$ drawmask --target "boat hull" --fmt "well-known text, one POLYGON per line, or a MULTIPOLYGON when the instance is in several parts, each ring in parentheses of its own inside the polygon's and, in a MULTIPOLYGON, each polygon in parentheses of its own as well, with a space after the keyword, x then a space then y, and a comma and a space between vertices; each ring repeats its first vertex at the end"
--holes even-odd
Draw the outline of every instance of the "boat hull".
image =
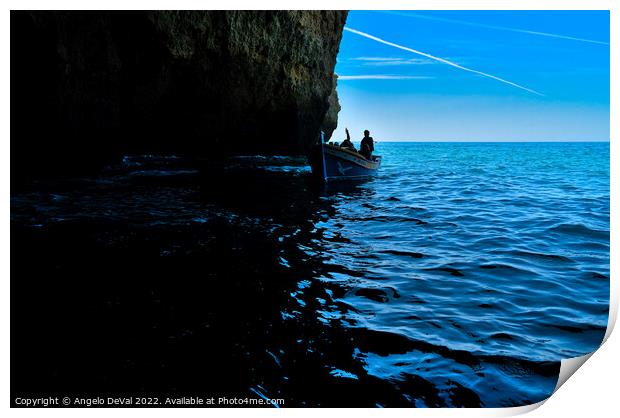
POLYGON ((381 163, 381 156, 374 156, 372 160, 368 160, 358 153, 333 145, 325 144, 316 147, 310 160, 313 173, 318 177, 326 181, 349 179, 364 178, 376 175, 381 163))

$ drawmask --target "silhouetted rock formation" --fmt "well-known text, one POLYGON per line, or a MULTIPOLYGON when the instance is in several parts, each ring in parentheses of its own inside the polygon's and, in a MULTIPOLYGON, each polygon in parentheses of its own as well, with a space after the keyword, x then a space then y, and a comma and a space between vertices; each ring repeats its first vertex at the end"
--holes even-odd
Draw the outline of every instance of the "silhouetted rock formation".
POLYGON ((334 68, 347 12, 341 11, 171 11, 39 12, 13 11, 11 15, 11 113, 12 177, 34 170, 71 173, 80 168, 94 168, 124 153, 169 152, 208 155, 225 154, 233 150, 240 153, 302 153, 316 140, 322 125, 329 135, 336 125, 339 107, 335 90, 334 68))
POLYGON ((337 88, 337 76, 338 75, 334 74, 333 79, 333 88, 331 93, 328 99, 329 106, 324 119, 322 126, 322 130, 324 131, 327 138, 331 138, 333 131, 337 128, 338 120, 338 114, 341 109, 339 101, 336 86, 337 88))

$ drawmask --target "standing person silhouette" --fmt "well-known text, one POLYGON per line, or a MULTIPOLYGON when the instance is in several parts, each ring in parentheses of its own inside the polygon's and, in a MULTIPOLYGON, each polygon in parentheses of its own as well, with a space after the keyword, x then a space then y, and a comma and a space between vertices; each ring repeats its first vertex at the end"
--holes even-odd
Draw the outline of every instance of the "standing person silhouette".
POLYGON ((360 145, 360 149, 359 153, 365 157, 366 159, 371 160, 372 153, 374 150, 374 141, 372 137, 370 137, 370 133, 369 130, 365 130, 364 133, 364 137, 361 141, 360 145))

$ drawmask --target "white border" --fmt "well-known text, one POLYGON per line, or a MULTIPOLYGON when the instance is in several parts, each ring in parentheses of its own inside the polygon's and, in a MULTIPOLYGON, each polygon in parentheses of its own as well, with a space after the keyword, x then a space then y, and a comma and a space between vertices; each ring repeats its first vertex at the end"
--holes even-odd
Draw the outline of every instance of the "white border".
MULTIPOLYGON (((603 0, 537 0, 446 0, 424 1, 406 0, 377 2, 368 0, 346 1, 304 0, 292 2, 278 1, 255 2, 235 0, 209 2, 196 0, 157 0, 146 2, 127 0, 116 0, 80 2, 76 1, 8 1, 2 26, 3 64, 0 68, 3 76, 1 91, 4 102, 0 118, 3 135, 0 168, 2 172, 1 190, 7 201, 10 194, 10 117, 10 69, 9 65, 10 35, 10 9, 256 9, 336 9, 443 10, 611 10, 611 74, 619 74, 619 22, 618 13, 620 9, 619 1, 603 0)), ((592 356, 591 365, 578 373, 577 381, 568 383, 549 400, 549 405, 538 410, 534 414, 543 415, 582 416, 596 410, 596 417, 611 417, 617 414, 615 377, 619 371, 617 354, 619 345, 617 337, 613 337, 592 356)), ((1 208, 5 221, 1 224, 2 240, 1 264, 2 268, 2 334, 5 338, 0 346, 3 359, 0 369, 3 409, 9 407, 9 336, 10 290, 9 286, 10 266, 10 240, 9 233, 10 204, 1 208)), ((434 410, 391 409, 380 412, 388 415, 443 416, 506 416, 527 412, 538 407, 543 403, 532 406, 506 409, 434 410)), ((618 255, 616 246, 619 227, 618 217, 611 216, 611 284, 610 317, 606 340, 610 334, 616 319, 618 303, 618 293, 616 276, 618 255)), ((232 416, 245 412, 259 417, 273 414, 272 410, 174 410, 158 409, 147 412, 155 416, 167 416, 180 413, 204 417, 205 415, 232 416)), ((611 140, 611 210, 613 214, 618 213, 618 168, 615 164, 618 160, 617 140, 611 140)), ((41 413, 51 416, 83 416, 85 411, 61 409, 50 410, 10 409, 9 414, 17 416, 29 416, 41 413)), ((618 82, 611 76, 611 138, 617 136, 620 117, 618 110, 618 82)), ((128 415, 147 411, 93 409, 88 411, 88 416, 128 415)), ((279 412, 287 415, 310 416, 317 412, 310 409, 284 409, 279 412)), ((374 409, 347 411, 358 416, 369 416, 376 414, 374 409)), ((326 410, 320 410, 320 414, 342 414, 341 410, 326 410)), ((571 365, 581 361, 572 360, 564 363, 571 365)))
POLYGON ((612 0, 548 0, 471 0, 467 1, 459 0, 387 0, 379 2, 375 0, 300 0, 296 1, 268 0, 257 2, 246 0, 209 1, 199 0, 153 0, 149 1, 127 0, 94 0, 87 2, 82 2, 75 0, 59 0, 55 1, 35 0, 10 0, 5 2, 9 9, 55 10, 60 9, 96 10, 103 9, 123 10, 132 9, 139 10, 172 9, 184 10, 221 9, 267 10, 272 9, 309 10, 439 10, 591 10, 610 10, 615 7, 612 0))

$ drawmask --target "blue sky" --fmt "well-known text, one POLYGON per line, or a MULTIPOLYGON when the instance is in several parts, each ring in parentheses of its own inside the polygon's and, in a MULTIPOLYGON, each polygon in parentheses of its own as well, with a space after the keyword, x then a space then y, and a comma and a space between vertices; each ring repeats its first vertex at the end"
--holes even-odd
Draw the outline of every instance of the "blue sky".
POLYGON ((369 129, 376 140, 454 141, 609 141, 609 12, 602 11, 350 11, 346 26, 388 42, 449 61, 442 62, 345 30, 335 71, 339 76, 338 91, 342 108, 333 141, 345 138, 344 128, 348 127, 355 141, 361 139, 363 129, 369 129), (480 71, 485 75, 466 70, 480 71))

